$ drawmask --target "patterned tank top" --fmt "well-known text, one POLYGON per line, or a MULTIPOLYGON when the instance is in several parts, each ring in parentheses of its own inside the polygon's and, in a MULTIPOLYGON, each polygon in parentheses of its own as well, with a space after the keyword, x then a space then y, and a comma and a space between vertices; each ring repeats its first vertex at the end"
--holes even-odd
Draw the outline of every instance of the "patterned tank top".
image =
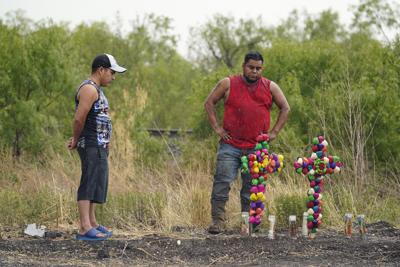
POLYGON ((80 90, 84 85, 88 84, 93 85, 96 89, 98 93, 98 98, 93 104, 87 116, 85 124, 82 132, 78 140, 77 146, 82 148, 87 147, 96 147, 98 146, 105 147, 109 144, 112 132, 112 124, 111 119, 108 112, 109 108, 108 101, 103 92, 101 88, 97 84, 90 80, 84 80, 79 86, 75 96, 75 109, 77 109, 79 102, 77 96, 80 90))

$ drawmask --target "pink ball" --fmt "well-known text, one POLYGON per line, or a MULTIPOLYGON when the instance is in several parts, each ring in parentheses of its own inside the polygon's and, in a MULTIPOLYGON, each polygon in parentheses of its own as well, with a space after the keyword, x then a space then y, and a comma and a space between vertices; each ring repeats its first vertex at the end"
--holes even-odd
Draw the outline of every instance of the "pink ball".
POLYGON ((257 186, 252 186, 250 190, 251 193, 253 193, 257 194, 259 191, 257 186))
POLYGON ((312 221, 309 221, 307 224, 307 228, 310 229, 314 228, 312 227, 314 226, 312 221))
POLYGON ((265 186, 263 184, 259 184, 261 185, 258 185, 258 190, 259 192, 263 192, 264 194, 265 190, 265 186))

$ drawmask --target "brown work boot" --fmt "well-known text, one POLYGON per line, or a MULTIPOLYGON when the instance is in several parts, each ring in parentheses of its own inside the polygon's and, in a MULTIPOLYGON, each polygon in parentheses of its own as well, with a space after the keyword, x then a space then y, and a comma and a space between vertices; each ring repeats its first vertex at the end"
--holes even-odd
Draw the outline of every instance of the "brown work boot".
POLYGON ((211 200, 211 212, 212 222, 209 227, 207 231, 211 234, 218 234, 224 231, 225 229, 225 220, 226 222, 225 213, 225 202, 227 201, 221 201, 211 200))
POLYGON ((220 220, 213 220, 208 229, 208 233, 213 234, 219 234, 223 232, 225 227, 224 222, 220 220))

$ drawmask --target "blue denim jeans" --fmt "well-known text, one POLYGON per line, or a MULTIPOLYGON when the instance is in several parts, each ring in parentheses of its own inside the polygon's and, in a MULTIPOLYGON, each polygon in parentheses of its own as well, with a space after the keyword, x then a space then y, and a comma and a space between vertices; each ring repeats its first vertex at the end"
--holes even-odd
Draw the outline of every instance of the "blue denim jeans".
MULTIPOLYGON (((241 166, 241 157, 250 153, 254 152, 254 149, 241 149, 222 142, 220 142, 217 154, 217 158, 216 173, 215 171, 211 200, 211 213, 213 220, 225 220, 225 205, 229 198, 229 192, 231 187, 231 183, 238 177, 238 171, 241 166)), ((248 211, 250 203, 250 196, 251 178, 250 174, 241 173, 242 183, 242 187, 240 192, 241 202, 241 211, 248 211)))

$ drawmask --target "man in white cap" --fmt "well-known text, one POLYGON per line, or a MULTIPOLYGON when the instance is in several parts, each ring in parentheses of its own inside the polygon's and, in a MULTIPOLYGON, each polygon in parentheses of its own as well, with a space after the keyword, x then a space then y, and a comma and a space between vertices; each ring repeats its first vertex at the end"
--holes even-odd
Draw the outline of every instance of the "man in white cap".
POLYGON ((78 88, 75 97, 75 108, 76 110, 73 123, 73 137, 69 140, 68 147, 71 150, 77 148, 81 160, 82 168, 82 172, 80 184, 77 195, 78 206, 80 217, 80 229, 75 239, 82 240, 103 240, 111 236, 112 232, 105 227, 97 223, 95 215, 95 203, 102 204, 106 202, 108 183, 108 147, 112 131, 112 126, 109 114, 109 105, 107 99, 104 94, 102 88, 108 86, 115 78, 115 72, 122 73, 126 71, 126 69, 118 65, 114 57, 108 54, 101 54, 94 59, 92 65, 92 72, 89 79, 84 80, 78 88))

